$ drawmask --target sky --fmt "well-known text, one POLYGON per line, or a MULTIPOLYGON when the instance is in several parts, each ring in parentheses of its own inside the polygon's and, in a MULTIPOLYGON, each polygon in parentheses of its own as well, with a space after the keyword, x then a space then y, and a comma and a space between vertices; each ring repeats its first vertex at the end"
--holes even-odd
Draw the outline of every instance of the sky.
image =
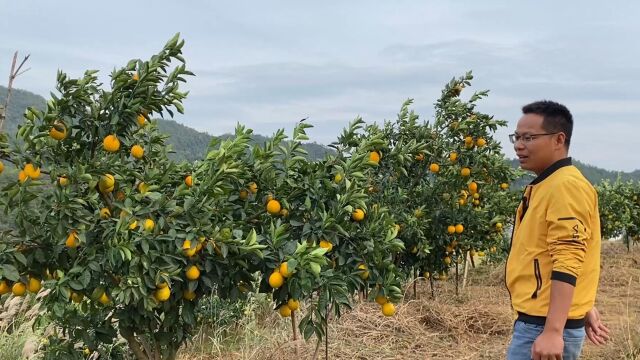
POLYGON ((478 109, 508 122, 508 127, 500 129, 495 136, 502 142, 506 156, 515 157, 507 135, 514 130, 524 104, 545 98, 563 103, 573 112, 575 122, 570 155, 579 160, 607 169, 629 171, 640 169, 640 159, 636 152, 640 143, 636 115, 640 110, 640 21, 640 1, 507 1, 485 0, 415 1, 404 0, 386 1, 189 1, 70 1, 0 0, 0 84, 6 85, 13 51, 31 55, 27 66, 31 69, 16 80, 14 86, 48 97, 55 88, 56 71, 61 70, 77 78, 87 69, 100 70, 103 83, 108 84, 108 74, 134 58, 149 59, 178 31, 186 42, 184 50, 188 68, 195 73, 184 88, 190 91, 184 115, 176 116, 176 121, 213 135, 232 132, 238 122, 265 136, 283 127, 290 134, 297 120, 308 117, 314 128, 307 131, 313 140, 326 145, 337 139, 342 128, 359 115, 368 123, 395 119, 403 100, 414 98, 414 109, 425 121, 433 118, 435 102, 446 82, 472 69, 475 80, 467 92, 489 89, 489 97, 479 103, 478 109))

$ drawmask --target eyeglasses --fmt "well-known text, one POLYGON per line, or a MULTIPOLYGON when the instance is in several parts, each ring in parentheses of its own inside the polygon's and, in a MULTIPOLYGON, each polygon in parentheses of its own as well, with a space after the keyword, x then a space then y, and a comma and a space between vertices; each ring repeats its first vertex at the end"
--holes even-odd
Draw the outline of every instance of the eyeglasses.
POLYGON ((509 134, 509 138, 510 142, 514 144, 519 141, 523 141, 525 143, 529 143, 536 139, 539 136, 554 135, 559 133, 560 132, 556 132, 554 133, 550 133, 528 134, 523 135, 515 134, 509 134))

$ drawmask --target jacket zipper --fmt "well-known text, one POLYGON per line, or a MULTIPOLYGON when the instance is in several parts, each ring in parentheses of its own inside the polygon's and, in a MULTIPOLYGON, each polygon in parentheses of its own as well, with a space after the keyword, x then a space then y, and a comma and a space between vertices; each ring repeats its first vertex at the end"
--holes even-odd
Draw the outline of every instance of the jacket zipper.
POLYGON ((534 272, 536 280, 536 288, 531 297, 532 299, 536 299, 538 295, 538 291, 540 291, 542 286, 542 280, 540 268, 539 261, 538 259, 534 259, 534 272))

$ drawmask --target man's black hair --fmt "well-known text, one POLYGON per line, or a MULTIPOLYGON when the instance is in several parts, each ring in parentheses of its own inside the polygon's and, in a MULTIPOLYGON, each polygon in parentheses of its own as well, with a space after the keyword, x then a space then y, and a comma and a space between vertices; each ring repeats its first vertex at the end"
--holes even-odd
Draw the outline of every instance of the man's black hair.
POLYGON ((538 101, 525 105, 522 109, 523 114, 536 114, 543 117, 543 122, 542 126, 545 131, 549 133, 563 132, 566 136, 565 143, 566 148, 569 148, 573 127, 573 119, 572 115, 566 106, 552 101, 544 100, 542 101, 538 101))

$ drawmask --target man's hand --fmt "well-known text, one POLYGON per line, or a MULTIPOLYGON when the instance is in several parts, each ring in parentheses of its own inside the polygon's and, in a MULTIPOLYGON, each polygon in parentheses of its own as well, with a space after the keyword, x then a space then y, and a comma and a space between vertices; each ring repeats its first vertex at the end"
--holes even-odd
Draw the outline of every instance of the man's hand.
POLYGON ((563 332, 557 332, 543 331, 538 337, 534 343, 531 350, 531 355, 533 360, 562 360, 562 358, 564 347, 563 332))
POLYGON ((609 329, 602 323, 600 314, 596 307, 594 307, 586 314, 585 321, 585 328, 588 339, 595 345, 602 345, 606 343, 609 339, 609 329))

